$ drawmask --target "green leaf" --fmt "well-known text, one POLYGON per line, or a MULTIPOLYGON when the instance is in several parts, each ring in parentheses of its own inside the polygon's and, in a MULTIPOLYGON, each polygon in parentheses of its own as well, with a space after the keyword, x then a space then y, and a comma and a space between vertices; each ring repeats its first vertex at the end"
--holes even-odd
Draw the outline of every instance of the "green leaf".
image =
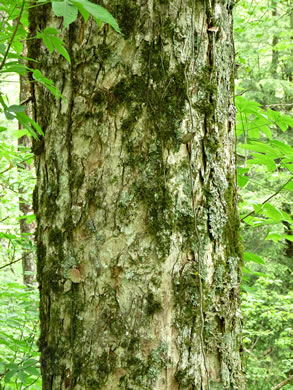
MULTIPOLYGON (((251 287, 246 284, 242 284, 241 288, 245 291, 249 293, 251 293, 255 292, 255 288, 253 287, 251 287)), ((242 276, 242 279, 247 281, 249 280, 248 277, 242 276)), ((244 272, 245 272, 244 268, 243 271, 244 272)))
POLYGON ((76 6, 80 5, 82 7, 88 12, 96 19, 97 19, 102 22, 106 23, 112 26, 116 31, 120 33, 120 30, 118 24, 112 15, 104 8, 96 4, 90 2, 86 0, 72 0, 72 3, 76 5, 76 6))
POLYGON ((11 135, 17 137, 18 139, 26 135, 26 136, 30 136, 30 133, 25 129, 19 129, 21 130, 16 130, 11 132, 11 135))
POLYGON ((29 366, 36 366, 34 365, 39 364, 39 361, 34 359, 29 359, 25 361, 24 360, 23 366, 25 369, 29 366))
POLYGON ((270 110, 269 108, 267 112, 269 117, 275 124, 277 124, 284 133, 290 125, 291 128, 293 125, 293 118, 292 118, 287 115, 279 113, 281 112, 270 110))
POLYGON ((5 368, 11 370, 15 370, 16 372, 19 368, 19 366, 17 364, 13 363, 9 363, 5 365, 5 368))
POLYGON ((16 113, 19 112, 24 112, 26 109, 26 107, 22 105, 12 105, 8 107, 8 111, 16 113))
POLYGON ((293 174, 293 167, 292 160, 291 158, 289 159, 283 159, 281 163, 282 165, 282 166, 286 167, 289 171, 290 172, 292 172, 293 174))
POLYGON ((269 127, 267 126, 261 126, 260 130, 267 136, 267 138, 271 139, 272 137, 272 133, 269 127))
POLYGON ((43 76, 41 72, 37 69, 36 70, 32 70, 33 72, 33 78, 37 81, 44 85, 56 98, 60 98, 60 97, 64 100, 65 100, 64 96, 63 96, 58 88, 53 85, 53 81, 43 76))
POLYGON ((249 127, 252 128, 254 127, 258 129, 264 133, 270 140, 272 136, 272 134, 270 128, 267 126, 271 124, 271 123, 265 115, 260 115, 262 116, 257 116, 254 120, 250 122, 249 127))
MULTIPOLYGON (((69 54, 65 48, 64 46, 64 42, 57 36, 59 33, 56 29, 51 27, 47 27, 43 32, 44 33, 40 33, 36 36, 42 38, 43 42, 50 52, 51 53, 53 52, 54 48, 70 63, 70 58, 69 54)), ((38 70, 32 70, 34 74, 38 70)), ((58 4, 63 4, 59 2, 58 2, 58 4)))
POLYGON ((41 72, 37 69, 33 71, 33 76, 35 80, 41 82, 45 85, 52 85, 53 83, 53 81, 43 76, 41 72))
POLYGON ((266 274, 260 272, 256 272, 249 269, 245 267, 242 267, 243 272, 249 274, 257 276, 260 276, 265 278, 269 278, 270 276, 266 274))
POLYGON ((19 121, 29 132, 33 137, 37 139, 38 138, 37 133, 41 135, 44 135, 42 130, 38 124, 29 117, 23 112, 18 112, 17 114, 16 112, 16 117, 19 121))
POLYGON ((78 9, 81 14, 86 22, 87 22, 90 14, 89 13, 82 5, 76 2, 75 5, 78 9))
POLYGON ((9 63, 5 63, 5 65, 1 72, 6 73, 11 73, 16 72, 14 73, 22 74, 26 73, 27 69, 27 67, 21 64, 15 62, 11 62, 9 63))
POLYGON ((266 240, 271 240, 275 242, 282 240, 288 240, 293 242, 293 236, 291 235, 284 234, 270 233, 266 238, 266 240))
POLYGON ((7 383, 9 383, 10 382, 12 378, 17 372, 16 370, 10 370, 12 371, 8 371, 4 378, 4 382, 7 383))
POLYGON ((242 175, 249 172, 249 168, 238 167, 237 169, 237 173, 241 175, 242 175))
POLYGON ((285 220, 291 222, 292 220, 290 216, 286 213, 283 211, 278 209, 270 203, 266 203, 263 207, 263 214, 270 218, 271 218, 277 221, 285 220))
POLYGON ((260 130, 258 128, 254 127, 255 128, 248 129, 248 134, 250 138, 252 138, 259 139, 260 137, 260 130))
POLYGON ((237 175, 237 183, 240 188, 242 188, 246 185, 249 180, 250 179, 246 176, 237 175))
POLYGON ((35 376, 39 376, 40 374, 40 370, 33 366, 29 366, 31 367, 26 367, 24 368, 25 372, 29 373, 31 375, 35 376))
POLYGON ((36 216, 35 214, 32 214, 24 216, 26 217, 26 223, 29 224, 36 220, 36 216))
POLYGON ((256 214, 257 214, 263 209, 263 205, 261 204, 254 204, 253 207, 256 214))
POLYGON ((253 262, 260 264, 265 264, 264 260, 259 256, 253 253, 249 252, 244 252, 244 260, 248 262, 252 261, 253 262))
POLYGON ((277 167, 274 161, 274 159, 268 157, 260 154, 258 154, 250 153, 255 157, 251 160, 248 160, 247 163, 248 165, 252 165, 256 164, 258 165, 262 165, 266 166, 269 171, 271 172, 275 171, 277 167))
POLYGON ((248 144, 239 144, 240 147, 247 150, 255 151, 261 153, 267 154, 275 158, 279 158, 282 157, 282 154, 281 154, 275 149, 268 144, 267 143, 257 142, 255 141, 248 144))
POLYGON ((19 370, 16 374, 17 376, 23 384, 26 384, 29 378, 29 374, 28 376, 23 370, 19 370))
POLYGON ((7 120, 12 120, 16 119, 16 116, 10 113, 9 111, 5 110, 4 109, 4 113, 7 120))
POLYGON ((286 156, 291 157, 293 157, 293 148, 291 146, 284 143, 278 140, 272 140, 271 139, 270 144, 281 152, 286 156))
POLYGON ((246 99, 242 96, 237 96, 235 99, 236 103, 236 107, 238 112, 247 113, 253 113, 253 114, 257 113, 261 110, 259 106, 260 106, 260 104, 254 101, 250 101, 246 99))
POLYGON ((287 183, 285 187, 283 188, 287 190, 293 191, 293 181, 289 181, 291 182, 287 183))
POLYGON ((52 36, 51 40, 55 48, 69 63, 71 62, 70 57, 68 52, 63 45, 64 45, 64 43, 60 38, 52 36))
POLYGON ((62 1, 52 1, 52 8, 56 16, 65 18, 64 19, 64 29, 70 24, 75 21, 78 15, 78 10, 76 6, 71 3, 74 3, 68 0, 64 0, 62 1))
POLYGON ((54 49, 54 47, 50 39, 48 39, 50 38, 46 36, 42 36, 44 37, 42 38, 45 45, 48 49, 51 54, 53 53, 54 49))

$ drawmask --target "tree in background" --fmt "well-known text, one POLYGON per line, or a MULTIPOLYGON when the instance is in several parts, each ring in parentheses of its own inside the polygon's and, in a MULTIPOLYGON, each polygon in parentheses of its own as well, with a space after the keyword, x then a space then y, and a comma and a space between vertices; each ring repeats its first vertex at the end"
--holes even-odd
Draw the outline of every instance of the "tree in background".
POLYGON ((240 144, 238 151, 239 177, 238 183, 242 188, 241 192, 243 200, 240 204, 240 210, 244 224, 242 233, 246 250, 242 302, 244 321, 244 347, 246 358, 247 390, 275 390, 285 386, 288 390, 292 388, 292 355, 291 348, 293 331, 292 322, 292 252, 293 210, 292 205, 293 173, 292 130, 293 126, 292 115, 292 41, 293 0, 272 1, 261 0, 256 2, 252 0, 241 0, 236 8, 235 17, 235 27, 236 49, 240 65, 236 82, 236 90, 238 105, 238 140, 240 144))
MULTIPOLYGON (((34 145, 37 174, 37 185, 34 195, 34 207, 37 215, 38 277, 40 288, 41 337, 40 342, 43 389, 99 389, 244 389, 241 365, 239 296, 241 253, 238 234, 239 222, 236 210, 236 187, 233 154, 234 135, 233 76, 232 0, 214 4, 208 1, 183 2, 179 1, 139 2, 124 0, 109 2, 109 11, 117 18, 123 35, 119 35, 105 25, 100 30, 91 18, 86 22, 80 17, 73 23, 77 15, 77 7, 87 19, 83 1, 54 3, 56 13, 65 16, 64 23, 70 27, 63 34, 71 59, 69 64, 57 52, 50 56, 45 45, 28 40, 28 56, 38 61, 37 66, 41 73, 54 81, 66 99, 57 101, 40 85, 31 83, 34 102, 34 118, 46 135, 34 145)), ((43 35, 48 49, 53 52, 52 39, 61 20, 55 17, 48 5, 29 9, 30 36, 43 35)))
MULTIPOLYGON (((31 199, 27 197, 26 180, 20 181, 19 190, 19 209, 22 217, 19 222, 20 224, 20 233, 25 237, 31 239, 35 230, 35 221, 29 221, 25 218, 33 214, 31 199)), ((26 286, 36 285, 36 265, 34 253, 30 248, 23 248, 22 255, 22 259, 23 281, 26 286)), ((20 75, 20 104, 26 104, 26 108, 27 114, 31 116, 31 91, 28 74, 20 75)), ((32 143, 30 138, 28 135, 24 135, 18 139, 18 147, 21 152, 31 150, 32 143)), ((25 160, 18 169, 24 171, 28 171, 28 175, 30 175, 33 168, 33 162, 28 163, 25 160)), ((23 56, 26 57, 26 44, 23 51, 23 56)), ((22 124, 19 122, 19 128, 22 129, 22 124)))

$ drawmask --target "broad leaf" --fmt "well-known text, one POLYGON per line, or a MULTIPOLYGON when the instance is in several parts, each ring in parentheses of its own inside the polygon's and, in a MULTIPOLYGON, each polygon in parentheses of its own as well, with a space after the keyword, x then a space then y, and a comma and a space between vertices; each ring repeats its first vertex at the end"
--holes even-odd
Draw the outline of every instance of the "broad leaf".
POLYGON ((281 210, 278 209, 270 203, 266 203, 263 207, 263 214, 270 218, 271 218, 277 221, 281 221, 283 220, 291 222, 292 220, 290 216, 285 212, 281 210))
POLYGON ((255 151, 261 153, 267 154, 275 158, 279 158, 282 157, 282 153, 281 155, 280 152, 269 145, 269 144, 255 141, 248 144, 239 144, 240 147, 247 150, 255 151))
POLYGON ((252 261, 253 262, 260 264, 265 264, 264 260, 259 256, 253 253, 249 252, 244 252, 244 260, 248 262, 252 261))
POLYGON ((104 8, 98 5, 86 0, 72 0, 72 3, 76 5, 80 10, 80 6, 81 7, 89 13, 97 20, 108 24, 112 26, 116 31, 120 33, 120 30, 118 24, 112 15, 104 8))
MULTIPOLYGON (((51 54, 54 50, 54 47, 70 64, 70 57, 68 52, 65 48, 64 46, 64 42, 57 36, 59 34, 57 30, 55 28, 49 27, 43 31, 43 33, 38 33, 37 37, 42 38, 43 42, 50 52, 51 54)), ((63 4, 61 3, 57 2, 59 3, 57 4, 63 4)))
POLYGON ((24 112, 26 109, 26 107, 22 105, 13 105, 9 106, 7 110, 11 112, 17 113, 18 112, 24 112))
POLYGON ((258 165, 262 165, 266 166, 269 171, 271 172, 275 171, 277 167, 274 161, 274 159, 268 157, 261 154, 257 154, 251 153, 254 158, 252 160, 248 160, 247 163, 248 165, 252 165, 256 164, 258 165))
POLYGON ((70 24, 75 21, 78 15, 78 10, 76 6, 72 4, 72 2, 68 0, 64 0, 62 1, 53 1, 52 4, 52 8, 56 16, 65 18, 64 19, 64 28, 65 28, 70 24))
POLYGON ((266 238, 266 240, 271 240, 275 242, 282 240, 288 240, 293 242, 293 235, 284 234, 270 233, 266 238))

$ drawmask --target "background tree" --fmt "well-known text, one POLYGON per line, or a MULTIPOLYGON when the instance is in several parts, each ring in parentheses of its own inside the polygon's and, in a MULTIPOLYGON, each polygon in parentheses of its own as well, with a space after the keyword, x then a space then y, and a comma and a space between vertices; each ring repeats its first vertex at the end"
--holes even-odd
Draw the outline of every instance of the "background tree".
MULTIPOLYGON (((43 388, 172 389, 244 388, 240 357, 240 333, 239 296, 241 253, 238 234, 239 222, 236 210, 236 190, 233 154, 233 74, 232 1, 223 3, 167 1, 135 3, 129 0, 109 2, 109 10, 117 19, 124 35, 118 35, 106 25, 100 30, 91 18, 86 23, 80 16, 63 34, 71 59, 70 65, 58 54, 48 56, 47 47, 29 40, 29 57, 37 60, 40 72, 55 82, 67 100, 56 101, 42 86, 33 83, 34 117, 46 135, 34 145, 37 168, 37 186, 34 195, 34 207, 37 214, 38 274, 40 289, 41 334, 40 341, 43 388)), ((39 33, 49 35, 62 21, 54 16, 49 6, 30 8, 30 37, 39 33)), ((76 17, 76 4, 87 4, 82 1, 67 5, 67 25, 76 17)), ((62 16, 62 2, 54 4, 58 14, 62 16)))
MULTIPOLYGON (((35 221, 26 220, 33 214, 31 196, 27 197, 26 182, 25 178, 20 183, 18 191, 19 191, 19 207, 21 215, 20 224, 20 233, 25 237, 31 238, 35 230, 35 221)), ((23 248, 22 257, 23 280, 25 285, 28 286, 36 285, 36 264, 33 251, 28 246, 27 248, 23 248)), ((26 104, 26 108, 27 114, 31 116, 30 102, 31 98, 31 91, 28 74, 20 76, 20 104, 26 104)), ((18 139, 18 149, 22 152, 30 151, 32 145, 30 137, 28 135, 24 135, 18 139)), ((19 170, 22 170, 22 173, 28 171, 27 177, 31 179, 33 167, 33 162, 28 156, 28 161, 24 161, 20 167, 19 165, 19 170)), ((24 46, 23 55, 26 58, 26 50, 24 46)), ((19 128, 22 129, 22 124, 19 122, 19 128)))
POLYGON ((236 82, 236 94, 242 95, 239 101, 245 97, 238 109, 238 140, 245 148, 238 149, 238 153, 246 157, 238 159, 242 200, 240 207, 242 218, 253 210, 255 214, 243 220, 243 240, 247 252, 257 254, 259 257, 247 256, 244 273, 242 308, 244 317, 244 349, 246 353, 247 389, 274 390, 279 382, 287 390, 292 389, 292 364, 291 341, 293 333, 292 318, 292 236, 293 223, 292 216, 292 171, 293 152, 292 147, 292 95, 292 38, 293 4, 291 0, 278 1, 239 1, 235 14, 235 29, 236 49, 240 65, 236 82), (262 206, 263 202, 269 198, 269 202, 262 206))

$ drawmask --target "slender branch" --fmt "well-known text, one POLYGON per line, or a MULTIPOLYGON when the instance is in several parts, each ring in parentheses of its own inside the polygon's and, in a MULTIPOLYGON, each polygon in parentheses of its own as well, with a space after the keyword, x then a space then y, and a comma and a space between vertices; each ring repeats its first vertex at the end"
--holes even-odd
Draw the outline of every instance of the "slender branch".
POLYGON ((9 266, 24 259, 26 257, 32 253, 32 251, 29 252, 25 254, 25 255, 18 259, 4 265, 0 267, 0 270, 9 266))
MULTIPOLYGON (((279 193, 280 193, 283 188, 293 179, 293 176, 291 176, 283 185, 279 187, 279 188, 275 193, 271 195, 265 200, 260 204, 263 205, 273 198, 274 197, 279 193)), ((248 217, 254 214, 255 212, 255 210, 252 211, 242 218, 239 220, 241 221, 245 220, 248 217)))
POLYGON ((10 164, 8 168, 0 172, 0 176, 1 175, 10 170, 14 167, 13 163, 11 161, 10 164))
POLYGON ((280 16, 275 22, 279 21, 280 19, 289 14, 290 16, 290 14, 293 10, 293 8, 290 9, 280 16))
POLYGON ((20 22, 21 17, 24 10, 25 0, 23 0, 19 16, 18 15, 17 20, 15 28, 12 35, 10 39, 5 53, 1 63, 0 66, 0 70, 2 69, 5 64, 8 54, 18 29, 20 22))
MULTIPOLYGON (((34 157, 33 156, 29 156, 31 157, 28 157, 22 160, 15 165, 18 167, 20 167, 20 164, 30 160, 34 157)), ((8 168, 0 172, 0 176, 1 175, 6 172, 12 169, 13 167, 14 169, 14 166, 12 162, 10 162, 10 164, 8 168)))
POLYGON ((51 3, 51 0, 47 0, 49 1, 45 1, 34 5, 32 5, 27 8, 31 9, 29 8, 34 8, 39 6, 43 6, 43 5, 51 3))
POLYGON ((27 386, 23 388, 23 390, 27 389, 37 382, 39 380, 40 376, 38 376, 34 381, 27 386))
POLYGON ((287 105, 291 106, 293 103, 277 103, 273 104, 264 104, 264 107, 279 106, 289 106, 287 105))
POLYGON ((293 375, 290 376, 286 379, 275 386, 270 390, 278 390, 280 389, 293 380, 293 375))
POLYGON ((23 105, 29 103, 31 100, 32 102, 32 96, 30 96, 18 104, 23 105))

